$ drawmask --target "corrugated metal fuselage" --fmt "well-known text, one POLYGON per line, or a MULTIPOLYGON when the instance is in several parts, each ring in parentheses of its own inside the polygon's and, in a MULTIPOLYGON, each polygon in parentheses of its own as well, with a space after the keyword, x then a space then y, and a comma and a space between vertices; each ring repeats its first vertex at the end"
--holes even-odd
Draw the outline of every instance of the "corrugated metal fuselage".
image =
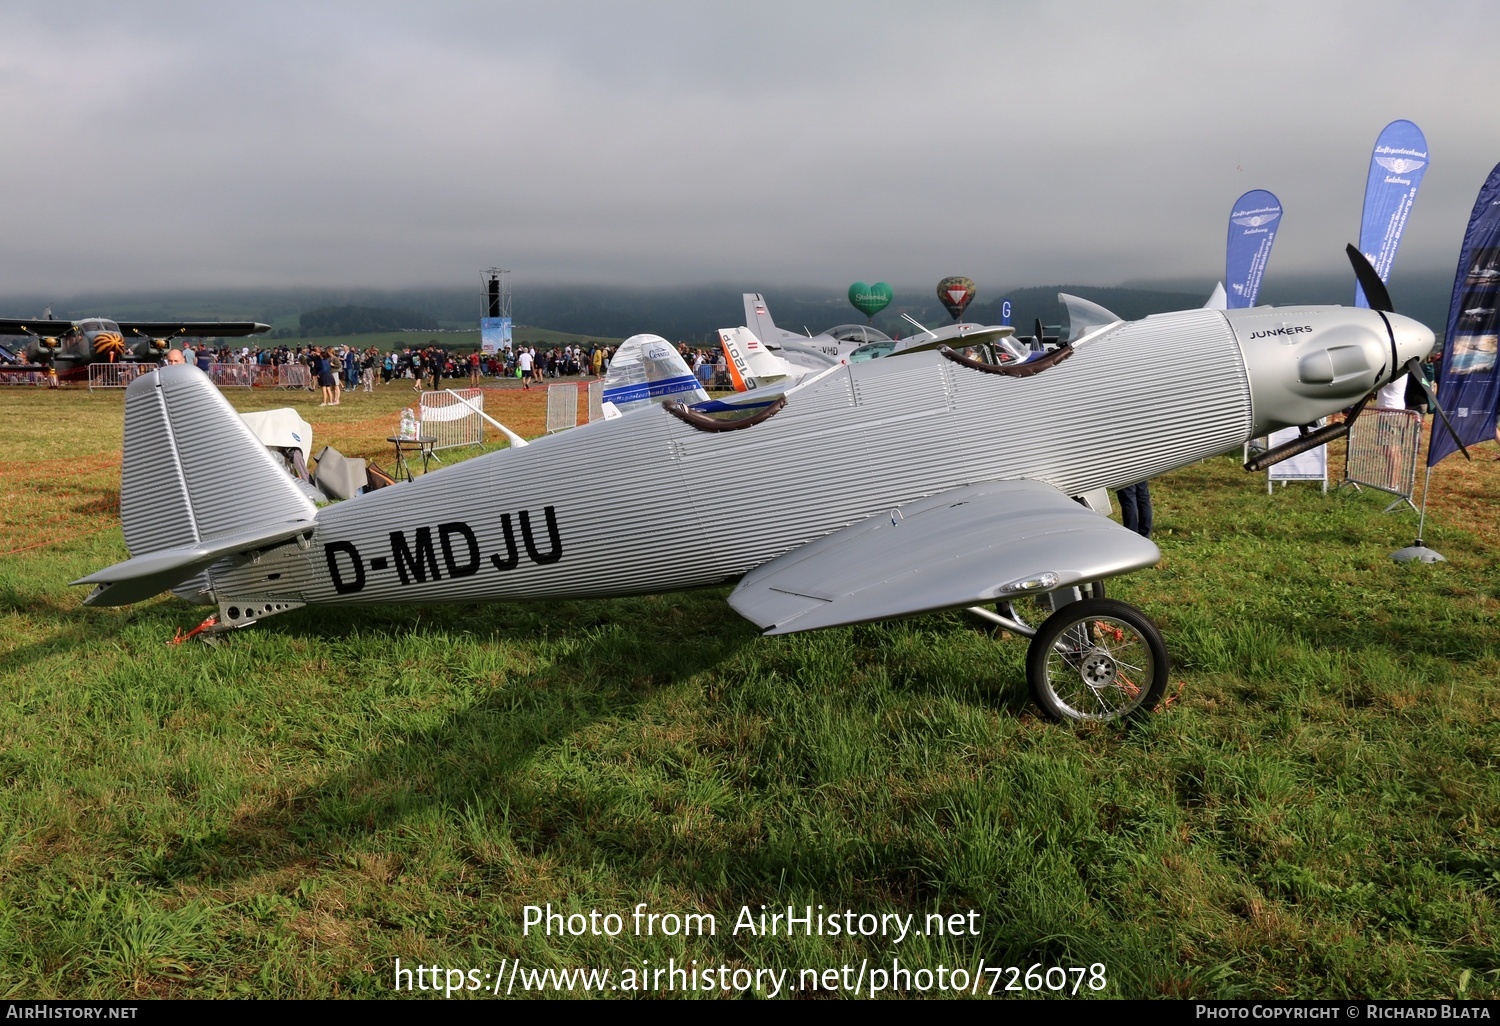
POLYGON ((957 365, 934 353, 849 365, 791 393, 786 407, 763 423, 739 431, 705 433, 658 409, 591 425, 473 460, 321 510, 310 546, 287 545, 246 560, 223 561, 209 572, 214 595, 223 602, 428 603, 646 593, 727 582, 807 541, 924 496, 976 482, 1023 478, 1043 481, 1070 495, 1139 481, 1242 444, 1252 426, 1251 397, 1241 350, 1223 314, 1205 310, 1128 323, 1086 344, 1070 359, 1030 379, 991 375, 957 365))

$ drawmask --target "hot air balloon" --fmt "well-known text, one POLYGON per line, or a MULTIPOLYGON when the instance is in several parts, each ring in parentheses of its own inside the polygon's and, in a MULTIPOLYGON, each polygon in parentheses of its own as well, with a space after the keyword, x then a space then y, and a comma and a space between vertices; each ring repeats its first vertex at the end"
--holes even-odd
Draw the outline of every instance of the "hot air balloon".
POLYGON ((890 304, 893 298, 893 290, 886 282, 878 282, 873 285, 868 285, 862 281, 857 281, 849 287, 848 298, 852 305, 870 319, 890 304))
POLYGON ((938 297, 955 321, 960 320, 964 311, 975 296, 975 284, 970 278, 959 276, 944 277, 939 283, 936 290, 938 297))

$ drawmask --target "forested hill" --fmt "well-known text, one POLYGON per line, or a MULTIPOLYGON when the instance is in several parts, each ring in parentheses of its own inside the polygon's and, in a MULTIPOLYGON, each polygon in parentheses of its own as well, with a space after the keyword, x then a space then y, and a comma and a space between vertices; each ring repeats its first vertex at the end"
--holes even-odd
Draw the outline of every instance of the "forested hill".
POLYGON ((432 330, 439 327, 438 319, 432 315, 406 309, 346 305, 313 309, 300 313, 299 337, 337 336, 394 331, 409 329, 432 330))
MULTIPOLYGON (((120 319, 256 319, 273 325, 281 337, 314 337, 416 328, 477 327, 483 299, 477 289, 308 289, 14 297, 0 301, 0 316, 33 317, 50 304, 57 317, 105 316, 120 319)), ((843 289, 753 284, 634 288, 562 285, 514 285, 513 316, 516 324, 593 336, 621 338, 644 332, 684 341, 713 342, 716 329, 744 324, 742 291, 762 291, 779 327, 815 333, 836 325, 865 320, 849 303, 843 289)), ((1050 327, 1064 322, 1057 292, 1070 292, 1099 304, 1128 320, 1158 312, 1202 306, 1214 283, 1209 280, 1114 287, 1065 284, 1006 289, 979 282, 978 295, 965 314, 965 321, 999 324, 1001 299, 1011 299, 1013 324, 1026 335, 1037 318, 1050 327)), ((1390 287, 1398 309, 1443 331, 1452 274, 1395 274, 1390 287)), ((914 329, 900 315, 905 312, 929 327, 952 323, 930 286, 897 286, 893 303, 874 318, 874 326, 890 334, 909 335, 914 329)), ((1273 303, 1350 303, 1353 278, 1268 278, 1261 299, 1273 303)))

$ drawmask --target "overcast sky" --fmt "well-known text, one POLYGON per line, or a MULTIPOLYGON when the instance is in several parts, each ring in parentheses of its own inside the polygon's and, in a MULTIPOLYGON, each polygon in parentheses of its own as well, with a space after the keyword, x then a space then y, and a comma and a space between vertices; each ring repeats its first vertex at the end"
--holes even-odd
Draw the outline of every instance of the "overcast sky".
POLYGON ((512 268, 514 283, 724 283, 750 289, 800 282, 840 288, 855 280, 915 283, 960 273, 997 286, 1222 276, 1227 215, 1236 196, 1255 187, 1274 191, 1287 211, 1268 274, 1342 271, 1344 243, 1355 240, 1371 147, 1386 122, 1407 117, 1425 130, 1432 155, 1397 267, 1452 268, 1476 191, 1500 157, 1500 3, 1483 2, 1031 3, 494 3, 7 3, 0 10, 0 118, 6 144, 0 208, 0 294, 295 285, 472 286, 488 265, 512 268))

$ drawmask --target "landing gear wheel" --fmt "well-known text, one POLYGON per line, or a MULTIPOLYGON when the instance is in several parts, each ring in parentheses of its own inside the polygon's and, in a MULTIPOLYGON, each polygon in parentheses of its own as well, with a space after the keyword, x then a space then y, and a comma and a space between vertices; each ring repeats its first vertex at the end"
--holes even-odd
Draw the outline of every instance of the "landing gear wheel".
POLYGON ((1166 690, 1169 657, 1157 628, 1138 609, 1117 600, 1091 598, 1066 605, 1045 621, 1030 644, 1027 660, 1027 676, 1033 698, 1044 712, 1055 719, 1100 722, 1118 721, 1153 710, 1166 690))

